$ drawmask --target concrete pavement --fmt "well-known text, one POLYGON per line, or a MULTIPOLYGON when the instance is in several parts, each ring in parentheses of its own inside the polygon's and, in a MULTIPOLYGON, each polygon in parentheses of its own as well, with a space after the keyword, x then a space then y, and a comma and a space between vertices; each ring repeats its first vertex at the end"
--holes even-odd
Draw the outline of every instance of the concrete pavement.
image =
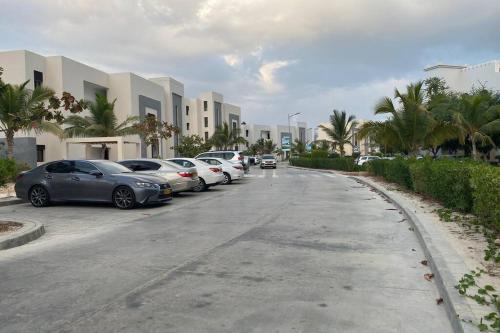
POLYGON ((252 169, 251 176, 240 183, 177 199, 166 207, 149 208, 125 212, 108 207, 62 205, 39 210, 23 205, 12 208, 0 208, 0 218, 14 214, 48 219, 47 235, 25 246, 0 252, 0 332, 295 332, 452 332, 444 308, 435 304, 438 294, 434 284, 422 278, 429 269, 419 263, 424 258, 415 236, 392 205, 367 188, 346 177, 284 168, 280 166, 277 170, 252 169))

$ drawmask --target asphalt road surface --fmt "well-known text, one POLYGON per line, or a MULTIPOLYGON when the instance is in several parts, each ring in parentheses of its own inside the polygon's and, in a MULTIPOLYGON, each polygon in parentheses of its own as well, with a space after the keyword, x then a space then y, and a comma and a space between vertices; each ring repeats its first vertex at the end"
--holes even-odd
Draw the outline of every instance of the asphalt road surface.
POLYGON ((261 170, 255 167, 246 179, 230 186, 218 186, 206 193, 182 195, 166 206, 120 211, 108 206, 78 205, 58 205, 38 210, 26 204, 0 208, 0 219, 36 219, 46 224, 47 234, 30 244, 0 252, 0 332, 293 332, 452 332, 443 305, 437 305, 438 292, 433 282, 426 281, 423 276, 430 271, 419 262, 425 259, 413 231, 394 207, 368 188, 344 176, 280 167, 276 170, 261 170))

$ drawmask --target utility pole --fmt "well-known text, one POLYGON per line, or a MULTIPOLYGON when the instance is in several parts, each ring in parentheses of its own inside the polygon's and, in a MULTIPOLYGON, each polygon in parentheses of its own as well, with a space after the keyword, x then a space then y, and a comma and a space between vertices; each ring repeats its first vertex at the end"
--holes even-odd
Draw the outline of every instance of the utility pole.
POLYGON ((291 150, 293 142, 293 136, 291 130, 291 126, 290 122, 291 118, 297 115, 301 114, 301 112, 299 112, 292 114, 288 114, 288 120, 289 138, 290 142, 289 143, 289 154, 288 156, 290 159, 291 155, 291 150))

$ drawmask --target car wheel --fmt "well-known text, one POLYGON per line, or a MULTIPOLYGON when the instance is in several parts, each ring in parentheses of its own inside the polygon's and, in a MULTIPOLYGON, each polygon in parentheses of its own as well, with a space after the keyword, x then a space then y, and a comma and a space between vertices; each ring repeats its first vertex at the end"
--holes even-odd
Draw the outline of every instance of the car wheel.
POLYGON ((274 166, 273 169, 276 169, 278 167, 274 166))
POLYGON ((260 166, 260 169, 264 169, 264 167, 262 166, 260 166))
POLYGON ((119 186, 121 187, 116 188, 113 194, 113 202, 116 207, 120 209, 130 209, 134 207, 136 203, 134 191, 128 187, 124 186, 119 186))
POLYGON ((29 193, 29 200, 34 207, 45 207, 49 205, 50 201, 49 195, 48 191, 42 186, 40 185, 36 185, 31 188, 31 189, 29 193))
POLYGON ((226 185, 231 183, 232 182, 231 177, 228 173, 225 172, 223 173, 224 179, 222 182, 222 184, 226 185))
POLYGON ((193 188, 193 192, 199 192, 204 191, 207 187, 205 181, 201 178, 199 178, 199 182, 198 185, 193 188))

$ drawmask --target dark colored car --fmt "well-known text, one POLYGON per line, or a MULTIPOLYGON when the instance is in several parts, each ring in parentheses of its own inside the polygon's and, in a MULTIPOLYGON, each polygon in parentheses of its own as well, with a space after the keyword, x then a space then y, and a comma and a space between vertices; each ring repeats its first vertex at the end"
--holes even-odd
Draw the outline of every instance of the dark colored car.
POLYGON ((52 202, 65 202, 69 201, 90 202, 111 202, 119 209, 130 209, 138 204, 163 203, 172 200, 172 190, 169 184, 163 179, 159 177, 134 173, 129 169, 117 163, 104 160, 62 160, 48 163, 21 174, 16 179, 15 189, 17 197, 31 202, 34 207, 43 207, 48 205, 52 202))

